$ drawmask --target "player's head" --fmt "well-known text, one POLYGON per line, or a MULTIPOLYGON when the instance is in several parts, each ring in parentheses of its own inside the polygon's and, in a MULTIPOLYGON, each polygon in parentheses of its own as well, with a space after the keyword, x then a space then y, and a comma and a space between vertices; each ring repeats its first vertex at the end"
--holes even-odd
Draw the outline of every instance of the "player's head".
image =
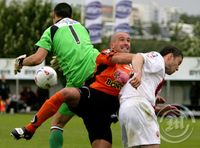
POLYGON ((62 2, 64 3, 58 3, 55 7, 53 11, 53 18, 55 22, 57 18, 67 18, 65 17, 71 18, 72 16, 72 8, 69 4, 62 2))
POLYGON ((165 62, 165 73, 169 75, 173 74, 176 71, 178 71, 179 66, 182 62, 183 58, 183 54, 182 54, 181 50, 180 50, 177 48, 173 46, 167 46, 163 48, 160 52, 160 53, 163 57, 165 62))
POLYGON ((116 33, 113 35, 112 35, 110 43, 110 48, 118 52, 126 53, 130 52, 131 42, 130 35, 128 33, 122 32, 118 32, 116 33))

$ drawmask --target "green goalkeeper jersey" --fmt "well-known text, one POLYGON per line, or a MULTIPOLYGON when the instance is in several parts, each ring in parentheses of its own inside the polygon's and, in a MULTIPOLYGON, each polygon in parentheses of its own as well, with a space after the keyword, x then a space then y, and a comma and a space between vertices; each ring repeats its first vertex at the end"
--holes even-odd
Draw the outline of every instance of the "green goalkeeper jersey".
POLYGON ((57 59, 65 77, 66 77, 67 85, 65 86, 71 87, 69 86, 79 87, 90 77, 92 76, 95 70, 96 64, 96 58, 99 53, 99 51, 93 47, 91 43, 88 31, 78 22, 69 18, 64 18, 53 25, 55 34, 53 36, 52 30, 52 26, 47 29, 46 29, 41 38, 35 45, 43 48, 57 56, 57 59))

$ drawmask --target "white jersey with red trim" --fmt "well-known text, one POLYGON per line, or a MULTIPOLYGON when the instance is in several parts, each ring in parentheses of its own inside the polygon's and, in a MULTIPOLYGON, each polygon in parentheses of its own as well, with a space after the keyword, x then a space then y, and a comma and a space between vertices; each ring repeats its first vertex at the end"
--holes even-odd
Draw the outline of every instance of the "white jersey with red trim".
POLYGON ((150 52, 148 53, 141 53, 141 54, 144 58, 144 64, 142 70, 142 72, 141 85, 136 89, 131 86, 129 82, 131 80, 129 80, 121 90, 120 93, 120 103, 124 102, 127 98, 128 99, 136 97, 146 98, 153 106, 155 106, 156 96, 156 92, 158 92, 158 86, 160 90, 160 83, 163 83, 163 80, 165 76, 165 66, 163 57, 157 52, 150 52))

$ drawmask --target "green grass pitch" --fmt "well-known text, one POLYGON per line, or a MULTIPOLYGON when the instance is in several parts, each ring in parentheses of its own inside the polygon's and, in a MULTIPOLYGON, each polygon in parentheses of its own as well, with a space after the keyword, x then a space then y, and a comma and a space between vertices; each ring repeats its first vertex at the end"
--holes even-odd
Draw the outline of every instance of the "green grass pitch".
MULTIPOLYGON (((51 119, 47 120, 37 131, 31 140, 27 141, 23 139, 17 141, 13 139, 10 135, 10 131, 16 127, 20 127, 28 123, 32 119, 33 115, 31 114, 0 114, 0 148, 49 148, 48 140, 50 131, 50 123, 51 119)), ((172 125, 170 121, 165 119, 164 121, 160 123, 161 135, 165 135, 166 133, 172 137, 170 138, 163 136, 168 140, 162 140, 160 148, 175 148, 179 147, 184 148, 200 148, 200 120, 195 119, 195 122, 191 122, 191 120, 184 121, 184 123, 173 123, 172 125)), ((81 119, 75 116, 67 125, 64 130, 64 144, 63 148, 90 148, 90 144, 87 135, 86 131, 81 119)), ((122 148, 121 141, 121 135, 119 122, 112 125, 113 137, 113 148, 122 148)))

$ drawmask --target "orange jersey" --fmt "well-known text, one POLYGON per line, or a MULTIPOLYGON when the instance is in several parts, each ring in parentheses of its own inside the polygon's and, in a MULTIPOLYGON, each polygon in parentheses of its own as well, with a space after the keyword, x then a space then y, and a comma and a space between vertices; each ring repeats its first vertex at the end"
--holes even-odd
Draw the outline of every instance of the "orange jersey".
POLYGON ((113 64, 111 61, 112 56, 117 52, 110 50, 112 49, 105 49, 107 50, 103 50, 98 56, 96 60, 97 68, 95 76, 95 82, 93 82, 90 86, 90 87, 103 92, 114 96, 118 96, 120 90, 123 86, 129 79, 133 71, 132 66, 127 64, 113 64))

